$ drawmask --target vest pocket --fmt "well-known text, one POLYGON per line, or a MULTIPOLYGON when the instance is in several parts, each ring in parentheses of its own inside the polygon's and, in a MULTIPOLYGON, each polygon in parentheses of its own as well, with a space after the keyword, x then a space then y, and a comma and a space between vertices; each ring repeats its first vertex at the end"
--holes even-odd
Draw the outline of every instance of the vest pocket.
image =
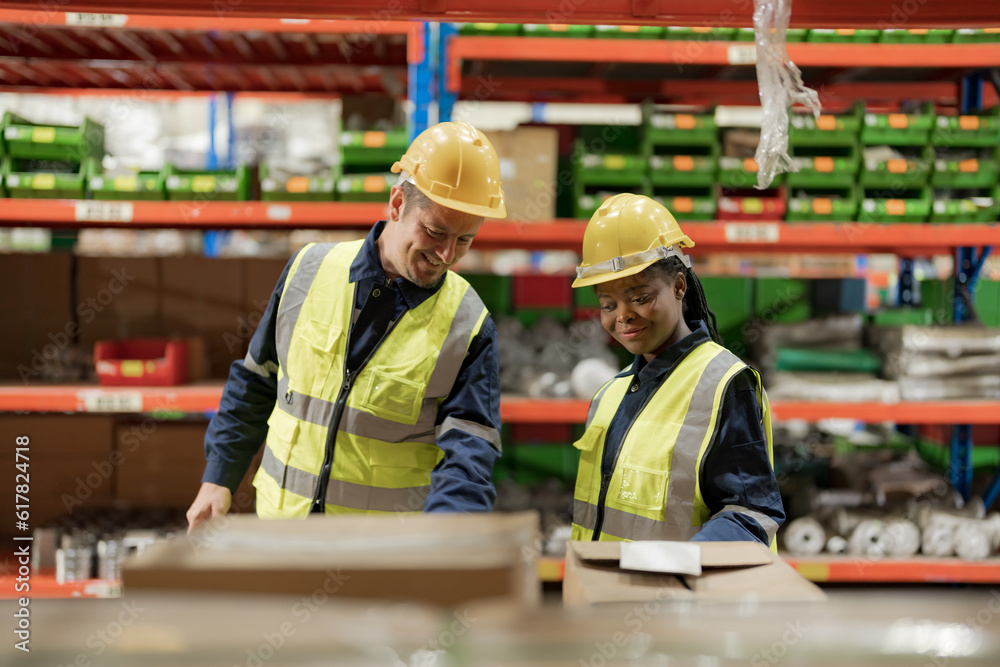
POLYGON ((363 397, 362 406, 376 416, 400 423, 415 424, 420 412, 420 408, 426 391, 426 385, 401 376, 392 374, 376 369, 372 369, 363 397))
POLYGON ((340 340, 344 335, 343 329, 330 323, 311 318, 304 323, 296 327, 289 351, 289 386, 291 390, 330 400, 334 398, 343 382, 342 363, 333 363, 341 347, 340 340), (301 338, 302 346, 296 342, 295 337, 301 338))
POLYGON ((279 409, 275 409, 268 420, 269 431, 267 436, 265 457, 253 480, 258 496, 258 514, 263 518, 272 518, 277 515, 271 513, 283 509, 285 492, 286 468, 299 431, 299 421, 279 409))
POLYGON ((623 464, 620 485, 615 496, 617 502, 634 508, 647 510, 664 508, 665 500, 665 490, 667 478, 665 471, 645 468, 627 464, 623 464))
POLYGON ((426 489, 430 482, 430 472, 435 468, 444 453, 437 446, 423 443, 391 443, 369 440, 369 462, 371 469, 371 486, 386 489, 413 488, 418 489, 405 496, 400 497, 396 507, 389 508, 379 507, 374 509, 401 511, 422 511, 426 489))
POLYGON ((590 499, 596 502, 599 487, 600 465, 598 454, 603 449, 599 445, 603 443, 605 435, 605 427, 592 425, 586 429, 581 438, 574 442, 573 446, 580 451, 580 457, 574 495, 576 499, 585 500, 590 499))

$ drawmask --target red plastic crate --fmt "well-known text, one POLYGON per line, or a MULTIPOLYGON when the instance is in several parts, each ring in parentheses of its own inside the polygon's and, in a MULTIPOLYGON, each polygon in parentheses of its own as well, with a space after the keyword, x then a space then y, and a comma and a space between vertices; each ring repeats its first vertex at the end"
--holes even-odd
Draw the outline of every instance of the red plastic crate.
POLYGON ((563 275, 514 275, 513 280, 513 309, 530 308, 550 308, 571 309, 573 302, 570 277, 563 275))
POLYGON ((94 358, 99 384, 110 386, 169 386, 187 383, 188 377, 188 346, 186 340, 150 339, 130 339, 117 341, 99 341, 95 343, 94 358))
POLYGON ((784 219, 787 206, 786 191, 784 187, 780 187, 762 191, 744 190, 719 191, 717 213, 718 220, 727 221, 778 221, 784 219))

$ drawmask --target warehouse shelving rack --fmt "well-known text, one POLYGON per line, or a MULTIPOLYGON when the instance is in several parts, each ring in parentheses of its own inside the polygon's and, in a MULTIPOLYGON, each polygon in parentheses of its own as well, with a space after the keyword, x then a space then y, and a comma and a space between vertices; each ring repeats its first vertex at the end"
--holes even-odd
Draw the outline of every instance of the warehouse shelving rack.
MULTIPOLYGON (((48 23, 91 29, 213 30, 318 33, 334 31, 407 35, 408 84, 415 103, 414 132, 429 120, 426 107, 438 101, 442 120, 474 79, 462 76, 463 61, 510 60, 510 56, 592 63, 598 41, 612 42, 618 63, 672 62, 677 47, 654 42, 536 38, 512 43, 501 38, 454 36, 451 28, 402 21, 452 21, 547 22, 560 15, 566 22, 704 25, 732 12, 731 0, 684 3, 674 0, 570 0, 562 3, 515 0, 501 5, 480 0, 395 0, 388 16, 379 15, 363 0, 279 3, 268 0, 248 0, 212 6, 191 0, 146 2, 140 10, 124 0, 68 0, 57 12, 39 11, 34 3, 0 1, 0 19, 43 28, 48 23), (356 18, 333 25, 324 19, 332 15, 356 18)), ((239 203, 24 201, 6 200, 0 208, 0 226, 80 227, 103 226, 199 228, 365 228, 384 211, 381 204, 239 203)), ((998 225, 868 225, 857 223, 786 224, 777 222, 732 225, 720 222, 688 223, 701 252, 893 252, 907 256, 956 251, 967 283, 972 283, 986 253, 964 248, 993 246, 1000 236, 998 225)), ((221 383, 169 388, 106 389, 94 386, 0 387, 0 411, 141 412, 164 410, 211 412, 217 407, 221 383)), ((1000 62, 1000 45, 791 44, 789 53, 801 65, 837 68, 925 66, 945 73, 991 66, 1000 62)), ((993 423, 1000 404, 971 401, 939 403, 861 404, 774 403, 776 418, 815 420, 834 417, 914 423, 993 423)), ((828 581, 1000 581, 1000 570, 995 563, 971 564, 958 561, 882 561, 862 567, 852 560, 794 559, 804 576, 828 581)), ((968 77, 959 93, 952 82, 846 82, 824 85, 824 93, 834 99, 860 96, 962 98, 966 109, 997 100, 992 90, 984 93, 982 76, 968 77)), ((527 225, 486 224, 476 242, 479 247, 579 248, 583 222, 558 220, 527 225)), ((813 27, 874 26, 892 14, 895 3, 885 0, 845 0, 834 7, 824 0, 797 0, 792 25, 813 27)), ((960 27, 997 25, 995 0, 969 0, 957 6, 950 0, 927 0, 913 16, 906 17, 906 27, 960 27)), ((698 80, 637 85, 640 94, 712 99, 756 97, 756 82, 744 80, 718 81, 703 76, 698 80)), ((504 421, 530 423, 583 421, 587 405, 581 401, 534 401, 509 397, 501 402, 504 421)), ((537 78, 508 78, 497 97, 528 98, 537 85, 584 100, 613 98, 621 92, 595 76, 585 81, 564 82, 537 78)), ((703 43, 693 63, 708 66, 715 75, 730 67, 748 67, 753 63, 747 44, 703 43)), ((305 96, 340 92, 333 86, 317 91, 298 78, 269 80, 264 76, 241 87, 232 78, 226 87, 279 96, 305 96)), ((77 84, 59 91, 89 93, 106 86, 83 72, 77 84)), ((43 62, 35 91, 57 92, 51 68, 43 62)), ((557 562, 543 559, 540 568, 543 578, 556 579, 545 572, 559 569, 557 562)), ((198 87, 175 80, 170 86, 186 94, 198 91, 198 87)), ((734 25, 749 23, 749 2, 745 16, 734 20, 734 25)), ((7 90, 24 90, 6 78, 7 90)), ((71 59, 55 65, 71 67, 71 59)))

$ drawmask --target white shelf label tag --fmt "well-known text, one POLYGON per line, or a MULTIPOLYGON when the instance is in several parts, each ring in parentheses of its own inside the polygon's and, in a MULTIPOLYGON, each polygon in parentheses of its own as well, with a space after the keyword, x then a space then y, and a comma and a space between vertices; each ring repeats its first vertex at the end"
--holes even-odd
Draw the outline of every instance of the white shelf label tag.
POLYGON ((748 45, 742 44, 730 45, 727 50, 728 59, 728 63, 732 65, 744 65, 755 64, 757 60, 757 54, 756 47, 753 43, 748 45))
POLYGON ((725 225, 725 233, 726 241, 730 243, 778 243, 780 235, 780 225, 776 223, 730 223, 725 225))
POLYGON ((290 206, 284 205, 270 205, 266 207, 266 216, 269 220, 282 221, 287 221, 291 219, 292 215, 292 210, 290 206))
POLYGON ((79 222, 83 221, 106 222, 132 222, 134 211, 133 202, 119 202, 91 201, 77 201, 75 205, 75 220, 79 222))
POLYGON ((86 412, 143 412, 143 396, 141 391, 129 390, 116 391, 100 390, 83 390, 78 393, 78 403, 82 403, 86 412))
POLYGON ((122 27, 126 25, 128 21, 128 15, 124 14, 77 13, 69 12, 66 15, 66 25, 73 26, 96 27, 122 27))

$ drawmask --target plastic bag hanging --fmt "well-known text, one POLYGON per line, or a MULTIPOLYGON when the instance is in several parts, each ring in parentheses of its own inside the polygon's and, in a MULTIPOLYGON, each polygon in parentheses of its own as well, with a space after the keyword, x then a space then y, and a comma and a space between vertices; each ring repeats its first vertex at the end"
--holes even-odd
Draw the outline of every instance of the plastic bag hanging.
POLYGON ((789 23, 792 0, 754 0, 755 8, 753 17, 756 49, 756 67, 762 111, 762 118, 760 139, 755 156, 758 167, 757 189, 766 189, 778 173, 796 170, 788 154, 788 108, 797 102, 810 108, 816 117, 820 115, 821 105, 816 91, 803 85, 800 69, 789 59, 786 47, 786 32, 789 23))

